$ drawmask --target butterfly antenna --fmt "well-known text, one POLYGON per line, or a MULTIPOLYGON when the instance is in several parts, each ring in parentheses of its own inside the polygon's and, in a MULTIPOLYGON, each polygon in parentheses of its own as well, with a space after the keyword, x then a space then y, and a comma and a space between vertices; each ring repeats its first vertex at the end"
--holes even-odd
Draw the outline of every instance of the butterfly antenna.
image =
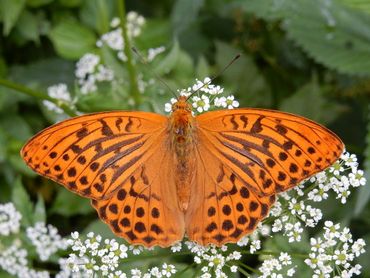
POLYGON ((241 55, 240 53, 238 54, 218 73, 207 82, 205 83, 200 87, 196 90, 191 93, 187 98, 186 100, 190 99, 191 97, 201 89, 210 84, 227 70, 235 61, 241 57, 241 55))
POLYGON ((178 99, 178 95, 176 93, 161 77, 151 69, 148 63, 148 62, 144 56, 134 47, 131 47, 132 51, 137 55, 140 60, 142 64, 146 65, 152 75, 159 81, 173 94, 176 99, 178 99))

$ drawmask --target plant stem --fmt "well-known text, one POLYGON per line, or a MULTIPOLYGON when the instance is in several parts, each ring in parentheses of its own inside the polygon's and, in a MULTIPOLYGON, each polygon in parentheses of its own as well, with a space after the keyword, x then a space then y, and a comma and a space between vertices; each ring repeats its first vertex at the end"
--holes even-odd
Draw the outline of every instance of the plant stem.
POLYGON ((139 257, 134 257, 123 259, 122 258, 121 262, 129 262, 139 260, 151 259, 160 258, 170 257, 175 256, 190 255, 193 253, 189 252, 180 252, 176 253, 163 254, 151 255, 143 255, 139 257))
POLYGON ((142 100, 138 86, 138 84, 136 70, 135 66, 134 66, 130 40, 128 36, 127 27, 126 15, 125 4, 125 0, 117 0, 118 10, 120 20, 120 24, 122 31, 122 35, 124 42, 124 52, 127 58, 127 66, 129 75, 130 83, 130 93, 135 102, 135 106, 137 107, 141 104, 142 100))
MULTIPOLYGON (((240 253, 244 254, 253 255, 280 255, 280 253, 279 252, 269 251, 256 251, 258 252, 251 253, 247 251, 243 251, 240 253)), ((298 258, 304 258, 304 259, 308 257, 308 254, 296 253, 289 253, 290 256, 298 258)))
MULTIPOLYGON (((260 271, 257 270, 241 262, 238 262, 239 265, 242 266, 248 270, 252 272, 257 274, 261 274, 260 271)), ((239 272, 241 269, 242 268, 239 268, 239 272)))
POLYGON ((67 115, 72 116, 76 116, 76 113, 69 107, 65 104, 60 102, 60 101, 49 96, 45 93, 33 90, 27 87, 20 84, 3 79, 0 79, 0 86, 15 90, 19 92, 36 98, 42 100, 47 100, 53 103, 62 109, 67 115))

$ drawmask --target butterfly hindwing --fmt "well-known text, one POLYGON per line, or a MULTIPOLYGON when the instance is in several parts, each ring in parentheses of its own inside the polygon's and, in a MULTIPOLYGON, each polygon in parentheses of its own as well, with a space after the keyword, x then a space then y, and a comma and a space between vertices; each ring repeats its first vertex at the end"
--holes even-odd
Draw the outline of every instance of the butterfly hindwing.
POLYGON ((101 219, 106 222, 117 235, 122 237, 132 244, 140 244, 148 247, 156 245, 163 247, 167 247, 177 241, 182 240, 184 233, 184 222, 183 214, 178 208, 176 192, 174 185, 174 171, 171 171, 172 160, 170 155, 165 150, 163 142, 158 142, 159 146, 163 145, 146 161, 145 165, 138 167, 130 177, 118 187, 120 188, 104 198, 100 200, 93 200, 92 204, 96 209, 101 219))
POLYGON ((189 205, 189 209, 185 215, 186 231, 189 238, 199 244, 204 245, 213 244, 220 246, 229 242, 237 242, 241 237, 254 231, 257 225, 268 213, 271 206, 275 200, 275 195, 265 196, 260 196, 246 186, 242 180, 214 156, 214 149, 205 146, 200 137, 200 143, 197 149, 197 164, 195 176, 195 182, 191 190, 191 194, 192 198, 189 205))

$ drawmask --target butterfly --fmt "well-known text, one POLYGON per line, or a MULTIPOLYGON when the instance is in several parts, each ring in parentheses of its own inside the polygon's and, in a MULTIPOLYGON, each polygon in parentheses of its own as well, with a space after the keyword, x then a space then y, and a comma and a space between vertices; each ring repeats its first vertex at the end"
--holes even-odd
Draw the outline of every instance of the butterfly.
POLYGON ((59 183, 71 191, 90 199, 100 218, 107 223, 115 234, 126 239, 130 244, 167 247, 181 240, 185 236, 201 245, 235 243, 243 236, 254 231, 258 223, 267 216, 277 194, 298 185, 301 181, 328 167, 336 161, 345 149, 342 141, 331 131, 317 123, 297 115, 271 110, 247 108, 206 112, 197 116, 192 116, 192 108, 183 95, 172 105, 172 114, 168 117, 155 113, 132 111, 118 111, 89 114, 65 120, 41 131, 27 142, 21 152, 23 159, 34 171, 59 183))

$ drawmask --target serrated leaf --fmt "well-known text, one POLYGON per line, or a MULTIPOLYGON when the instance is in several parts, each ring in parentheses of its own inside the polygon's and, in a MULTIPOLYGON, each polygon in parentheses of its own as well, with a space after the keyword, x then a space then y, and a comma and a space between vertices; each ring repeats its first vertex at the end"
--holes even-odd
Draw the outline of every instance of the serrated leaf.
POLYGON ((21 182, 20 178, 17 178, 13 185, 12 200, 17 210, 21 213, 22 217, 21 222, 24 226, 29 226, 33 224, 33 219, 32 215, 33 207, 32 203, 28 194, 24 188, 21 182))
POLYGON ((34 210, 33 221, 34 223, 38 222, 42 222, 46 223, 46 213, 44 201, 41 195, 39 195, 38 198, 38 200, 35 206, 34 210))
POLYGON ((65 20, 56 25, 50 32, 49 37, 53 43, 56 50, 61 57, 68 59, 77 59, 94 49, 96 40, 95 34, 88 28, 76 21, 72 20, 65 20))
POLYGON ((4 24, 3 33, 6 37, 9 34, 13 27, 16 23, 22 10, 23 10, 25 4, 25 0, 0 0, 0 19, 1 17, 4 24))
POLYGON ((370 25, 370 15, 347 7, 336 1, 310 0, 300 0, 292 1, 282 0, 278 1, 270 0, 263 1, 251 0, 246 0, 241 4, 243 8, 269 20, 274 19, 283 19, 283 27, 287 32, 288 37, 297 43, 305 52, 319 63, 343 73, 357 75, 370 75, 370 29, 366 27, 370 25))
POLYGON ((357 199, 354 213, 355 215, 359 215, 363 210, 366 206, 370 198, 370 183, 369 185, 370 179, 370 105, 368 108, 368 120, 366 140, 366 147, 364 153, 364 159, 365 157, 364 164, 364 175, 367 181, 368 182, 364 185, 366 186, 361 186, 358 190, 357 199))

